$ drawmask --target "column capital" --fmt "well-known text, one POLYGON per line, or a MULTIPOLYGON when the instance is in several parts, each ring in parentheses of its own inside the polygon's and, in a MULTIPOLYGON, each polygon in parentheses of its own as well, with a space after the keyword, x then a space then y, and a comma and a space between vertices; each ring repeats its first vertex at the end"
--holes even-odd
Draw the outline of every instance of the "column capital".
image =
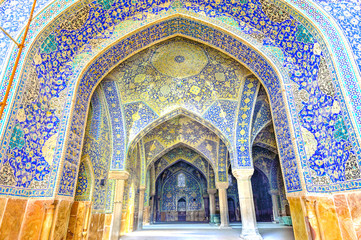
POLYGON ((253 167, 252 169, 248 168, 249 169, 236 169, 232 170, 232 173, 237 180, 241 180, 242 179, 247 180, 245 179, 250 179, 254 172, 254 171, 253 167))
POLYGON ((217 189, 227 189, 229 187, 229 183, 227 182, 216 182, 215 184, 217 189))
POLYGON ((217 190, 218 189, 207 189, 208 194, 216 194, 217 190))
POLYGON ((108 175, 109 179, 123 180, 127 180, 128 179, 130 174, 126 171, 110 171, 108 175))

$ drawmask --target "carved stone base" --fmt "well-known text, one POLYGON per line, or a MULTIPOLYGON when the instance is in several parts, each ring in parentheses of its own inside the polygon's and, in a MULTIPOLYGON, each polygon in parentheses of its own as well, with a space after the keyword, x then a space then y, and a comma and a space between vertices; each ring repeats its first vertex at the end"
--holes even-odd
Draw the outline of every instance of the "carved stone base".
POLYGON ((223 230, 232 229, 232 227, 228 226, 219 226, 219 229, 223 230))
POLYGON ((263 240, 263 237, 258 232, 258 230, 252 229, 253 230, 242 231, 242 232, 241 236, 240 236, 242 240, 263 240))

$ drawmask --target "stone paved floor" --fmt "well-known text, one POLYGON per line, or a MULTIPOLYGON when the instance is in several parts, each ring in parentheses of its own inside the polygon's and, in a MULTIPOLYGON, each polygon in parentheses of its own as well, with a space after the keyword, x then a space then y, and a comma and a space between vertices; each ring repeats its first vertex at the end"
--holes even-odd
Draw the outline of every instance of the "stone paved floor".
MULTIPOLYGON (((202 224, 198 223, 196 224, 157 224, 146 226, 145 225, 143 230, 133 232, 121 237, 121 240, 183 240, 181 239, 190 240, 216 240, 220 239, 225 240, 240 240, 239 236, 241 232, 241 224, 232 224, 232 229, 221 230, 214 226, 207 224, 202 224)), ((293 230, 292 227, 281 226, 277 224, 267 223, 258 223, 259 231, 265 240, 294 240, 293 230)))

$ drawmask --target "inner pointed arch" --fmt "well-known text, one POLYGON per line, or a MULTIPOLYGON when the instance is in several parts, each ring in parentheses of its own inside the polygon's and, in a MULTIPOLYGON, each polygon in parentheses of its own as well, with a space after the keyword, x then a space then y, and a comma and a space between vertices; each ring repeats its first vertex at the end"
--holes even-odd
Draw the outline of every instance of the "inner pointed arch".
MULTIPOLYGON (((137 143, 149 133, 156 128, 169 121, 178 117, 183 117, 181 116, 187 117, 196 122, 200 124, 204 127, 208 129, 210 132, 215 134, 220 140, 224 142, 231 156, 233 156, 234 152, 233 146, 230 141, 224 134, 211 123, 200 116, 182 107, 179 107, 157 119, 139 132, 130 144, 128 150, 127 158, 128 160, 137 143)), ((186 142, 182 141, 172 146, 173 147, 177 147, 177 144, 183 144, 188 147, 194 150, 199 152, 198 150, 186 142)), ((202 153, 199 154, 212 163, 212 161, 202 153)), ((152 161, 158 157, 162 155, 162 152, 156 156, 152 158, 152 161)), ((164 149, 165 152, 168 149, 164 149)))
MULTIPOLYGON (((208 179, 205 173, 195 165, 192 163, 184 159, 180 158, 179 159, 174 162, 173 162, 168 165, 161 171, 155 175, 155 180, 157 180, 160 175, 161 177, 161 174, 169 168, 175 165, 180 162, 184 162, 184 163, 188 164, 193 167, 202 174, 205 179, 208 179)), ((211 166, 213 170, 214 171, 213 167, 211 166)))
POLYGON ((194 151, 195 152, 208 162, 210 166, 214 169, 216 169, 216 165, 210 160, 208 156, 207 156, 198 149, 186 143, 180 142, 181 143, 177 143, 165 149, 161 152, 155 156, 148 162, 147 163, 147 167, 148 169, 151 165, 153 163, 160 159, 163 156, 175 149, 180 147, 184 147, 194 151))

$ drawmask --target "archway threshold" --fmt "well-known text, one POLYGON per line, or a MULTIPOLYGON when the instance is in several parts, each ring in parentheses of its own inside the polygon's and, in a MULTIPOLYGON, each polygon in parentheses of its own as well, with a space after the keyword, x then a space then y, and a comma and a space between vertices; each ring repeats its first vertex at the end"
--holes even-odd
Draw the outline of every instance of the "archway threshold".
MULTIPOLYGON (((122 240, 184 240, 182 239, 191 240, 202 240, 206 239, 215 240, 240 240, 241 224, 231 224, 232 229, 221 230, 215 225, 211 225, 207 223, 185 224, 169 224, 165 223, 163 224, 156 224, 143 226, 143 230, 135 231, 125 235, 120 238, 122 240)), ((294 240, 294 236, 292 227, 269 223, 258 223, 260 235, 261 234, 265 240, 294 240)))
POLYGON ((207 223, 191 222, 168 222, 164 223, 157 223, 143 226, 143 230, 162 229, 177 229, 175 230, 182 229, 218 229, 218 226, 207 223))
MULTIPOLYGON (((157 223, 149 225, 145 225, 143 226, 143 230, 147 230, 166 229, 215 229, 219 229, 219 226, 217 225, 207 223, 193 222, 159 222, 161 223, 157 223)), ((257 225, 259 229, 292 229, 292 226, 287 226, 279 224, 277 224, 269 222, 258 222, 257 225)), ((229 223, 233 230, 234 229, 240 229, 242 228, 242 224, 240 223, 229 223)))

